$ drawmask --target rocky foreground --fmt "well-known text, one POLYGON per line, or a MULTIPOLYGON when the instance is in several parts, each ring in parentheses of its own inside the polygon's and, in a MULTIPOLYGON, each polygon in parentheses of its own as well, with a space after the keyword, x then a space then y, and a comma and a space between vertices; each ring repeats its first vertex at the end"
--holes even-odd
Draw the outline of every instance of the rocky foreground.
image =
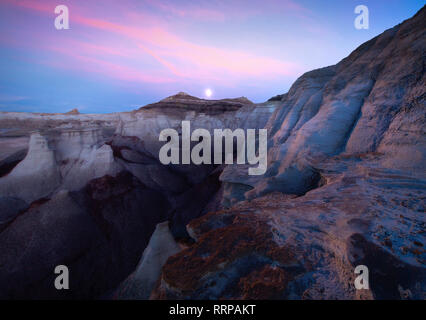
POLYGON ((425 253, 426 145, 425 130, 426 108, 425 93, 426 11, 424 7, 412 18, 365 43, 336 65, 308 72, 298 79, 287 93, 262 104, 254 104, 245 98, 218 100, 203 100, 181 93, 133 112, 104 115, 0 113, 0 299, 31 298, 204 299, 425 299, 426 285, 425 253), (190 120, 192 129, 268 128, 268 171, 263 176, 248 176, 246 165, 162 165, 158 159, 158 152, 163 143, 158 141, 160 130, 168 128, 179 130, 182 120, 190 120), (67 265, 70 270, 70 290, 57 291, 53 286, 56 265, 67 265), (370 275, 370 289, 356 291, 354 268, 358 265, 368 266, 370 275))

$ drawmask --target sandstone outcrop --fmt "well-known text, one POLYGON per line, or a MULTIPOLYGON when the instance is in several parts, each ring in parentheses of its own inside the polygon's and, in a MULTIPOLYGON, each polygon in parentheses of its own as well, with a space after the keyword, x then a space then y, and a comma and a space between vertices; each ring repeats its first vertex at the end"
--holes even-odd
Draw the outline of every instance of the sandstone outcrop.
POLYGON ((298 79, 287 93, 280 100, 280 105, 269 120, 266 127, 270 136, 268 157, 269 165, 265 176, 254 181, 238 175, 239 171, 230 167, 225 170, 223 181, 233 180, 246 185, 249 190, 240 198, 251 199, 275 190, 287 193, 302 194, 315 187, 318 177, 315 167, 317 162, 337 154, 356 154, 376 152, 383 154, 379 164, 384 167, 403 170, 424 176, 426 147, 424 138, 425 98, 425 11, 423 8, 416 16, 365 43, 336 65, 308 72, 298 79))
POLYGON ((426 10, 424 7, 412 18, 365 43, 336 65, 308 72, 298 79, 287 93, 269 100, 280 104, 266 125, 269 135, 268 170, 264 177, 249 177, 237 165, 227 166, 221 175, 221 203, 227 210, 210 213, 190 222, 186 229, 195 243, 167 261, 153 297, 179 299, 424 299, 426 285, 425 250, 425 206, 426 194, 425 159, 426 141, 425 122, 426 116, 425 79, 426 10), (356 265, 367 265, 370 273, 370 290, 355 290, 354 282, 356 265))

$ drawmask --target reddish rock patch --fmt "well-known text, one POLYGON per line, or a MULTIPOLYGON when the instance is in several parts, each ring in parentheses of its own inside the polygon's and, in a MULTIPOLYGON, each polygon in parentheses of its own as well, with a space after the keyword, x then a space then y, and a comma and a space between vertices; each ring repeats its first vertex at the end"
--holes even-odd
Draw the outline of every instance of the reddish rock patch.
POLYGON ((239 288, 241 291, 241 299, 257 300, 268 299, 283 299, 283 294, 289 281, 293 278, 289 273, 278 267, 273 267, 268 265, 259 270, 255 270, 247 276, 240 279, 239 288))
MULTIPOLYGON (((291 248, 278 246, 273 239, 270 226, 258 214, 222 211, 215 214, 210 214, 194 221, 189 226, 201 235, 196 244, 174 256, 170 257, 163 269, 163 280, 168 288, 172 288, 173 294, 177 292, 184 297, 191 296, 191 293, 196 291, 202 287, 208 285, 211 279, 215 287, 215 275, 222 272, 227 273, 227 269, 237 268, 238 261, 246 261, 237 277, 242 277, 253 272, 262 272, 266 275, 273 276, 273 281, 284 278, 284 273, 267 266, 261 271, 256 271, 260 267, 273 263, 279 266, 293 265, 297 262, 291 248), (204 233, 200 232, 197 228, 201 228, 204 233)), ((240 292, 227 292, 229 299, 229 294, 236 298, 242 295, 248 295, 258 291, 261 287, 252 289, 246 288, 240 292)), ((279 292, 283 291, 286 282, 279 281, 276 285, 279 292)), ((239 278, 232 280, 238 283, 239 278)))

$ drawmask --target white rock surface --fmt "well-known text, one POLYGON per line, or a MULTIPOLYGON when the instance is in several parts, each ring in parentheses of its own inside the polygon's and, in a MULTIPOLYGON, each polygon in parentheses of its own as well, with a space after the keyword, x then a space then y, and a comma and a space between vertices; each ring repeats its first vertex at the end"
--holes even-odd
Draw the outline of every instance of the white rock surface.
POLYGON ((120 286, 114 295, 115 299, 143 299, 145 300, 149 298, 161 273, 162 267, 169 257, 181 251, 181 248, 175 241, 169 230, 169 222, 167 221, 157 225, 155 230, 148 244, 136 269, 120 286))
POLYGON ((25 158, 7 175, 0 179, 0 195, 23 199, 29 203, 38 199, 46 197, 59 190, 77 190, 86 185, 88 181, 108 174, 113 176, 121 170, 121 166, 115 162, 111 147, 104 144, 104 139, 99 129, 88 129, 84 130, 63 131, 59 133, 42 133, 36 132, 31 135, 28 152, 25 158))

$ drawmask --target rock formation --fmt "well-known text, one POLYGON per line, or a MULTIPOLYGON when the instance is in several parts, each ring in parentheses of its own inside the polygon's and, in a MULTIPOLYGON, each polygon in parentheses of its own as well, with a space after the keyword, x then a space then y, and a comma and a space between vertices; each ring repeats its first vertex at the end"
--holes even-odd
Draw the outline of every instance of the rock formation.
POLYGON ((181 251, 180 245, 178 245, 170 232, 168 222, 164 222, 157 225, 155 230, 149 242, 135 271, 121 284, 114 297, 115 299, 140 300, 148 299, 161 273, 161 269, 169 257, 181 251))
POLYGON ((64 114, 71 115, 76 115, 80 114, 80 113, 77 108, 75 108, 71 110, 64 114))
MULTIPOLYGON (((193 126, 210 129, 226 127, 232 128, 247 125, 257 128, 264 127, 275 108, 275 103, 256 105, 244 98, 220 100, 203 100, 181 93, 133 112, 105 115, 0 113, 0 124, 2 128, 0 162, 0 208, 4 208, 0 215, 0 298, 88 298, 111 297, 110 293, 134 270, 157 224, 170 219, 171 233, 178 239, 189 239, 185 226, 191 220, 202 215, 220 187, 219 176, 223 168, 213 165, 199 166, 191 165, 163 166, 158 159, 158 150, 164 144, 157 139, 162 129, 180 127, 182 120, 190 120, 193 126), (54 289, 51 284, 55 276, 52 271, 57 264, 66 264, 73 275, 73 290, 64 293, 54 289), (23 239, 21 231, 27 234, 23 239)), ((152 275, 159 275, 161 266, 173 251, 166 250, 162 259, 153 264, 156 254, 150 252, 140 264, 151 265, 152 275)), ((162 250, 168 224, 162 224, 146 250, 162 250)), ((149 297, 150 292, 146 292, 133 297, 149 297)), ((148 280, 150 288, 157 282, 148 280)))
POLYGON ((265 176, 257 178, 249 177, 235 166, 227 166, 221 176, 223 192, 222 204, 229 209, 208 214, 190 222, 187 228, 195 243, 180 253, 169 258, 163 269, 161 280, 154 294, 156 298, 253 299, 423 299, 426 286, 425 245, 425 122, 426 116, 425 81, 426 11, 424 7, 416 16, 370 40, 336 65, 306 73, 295 82, 288 93, 271 99, 280 103, 267 125, 270 137, 268 158, 269 166, 265 176), (354 286, 354 270, 357 265, 367 265, 370 273, 370 290, 356 290, 354 286))

